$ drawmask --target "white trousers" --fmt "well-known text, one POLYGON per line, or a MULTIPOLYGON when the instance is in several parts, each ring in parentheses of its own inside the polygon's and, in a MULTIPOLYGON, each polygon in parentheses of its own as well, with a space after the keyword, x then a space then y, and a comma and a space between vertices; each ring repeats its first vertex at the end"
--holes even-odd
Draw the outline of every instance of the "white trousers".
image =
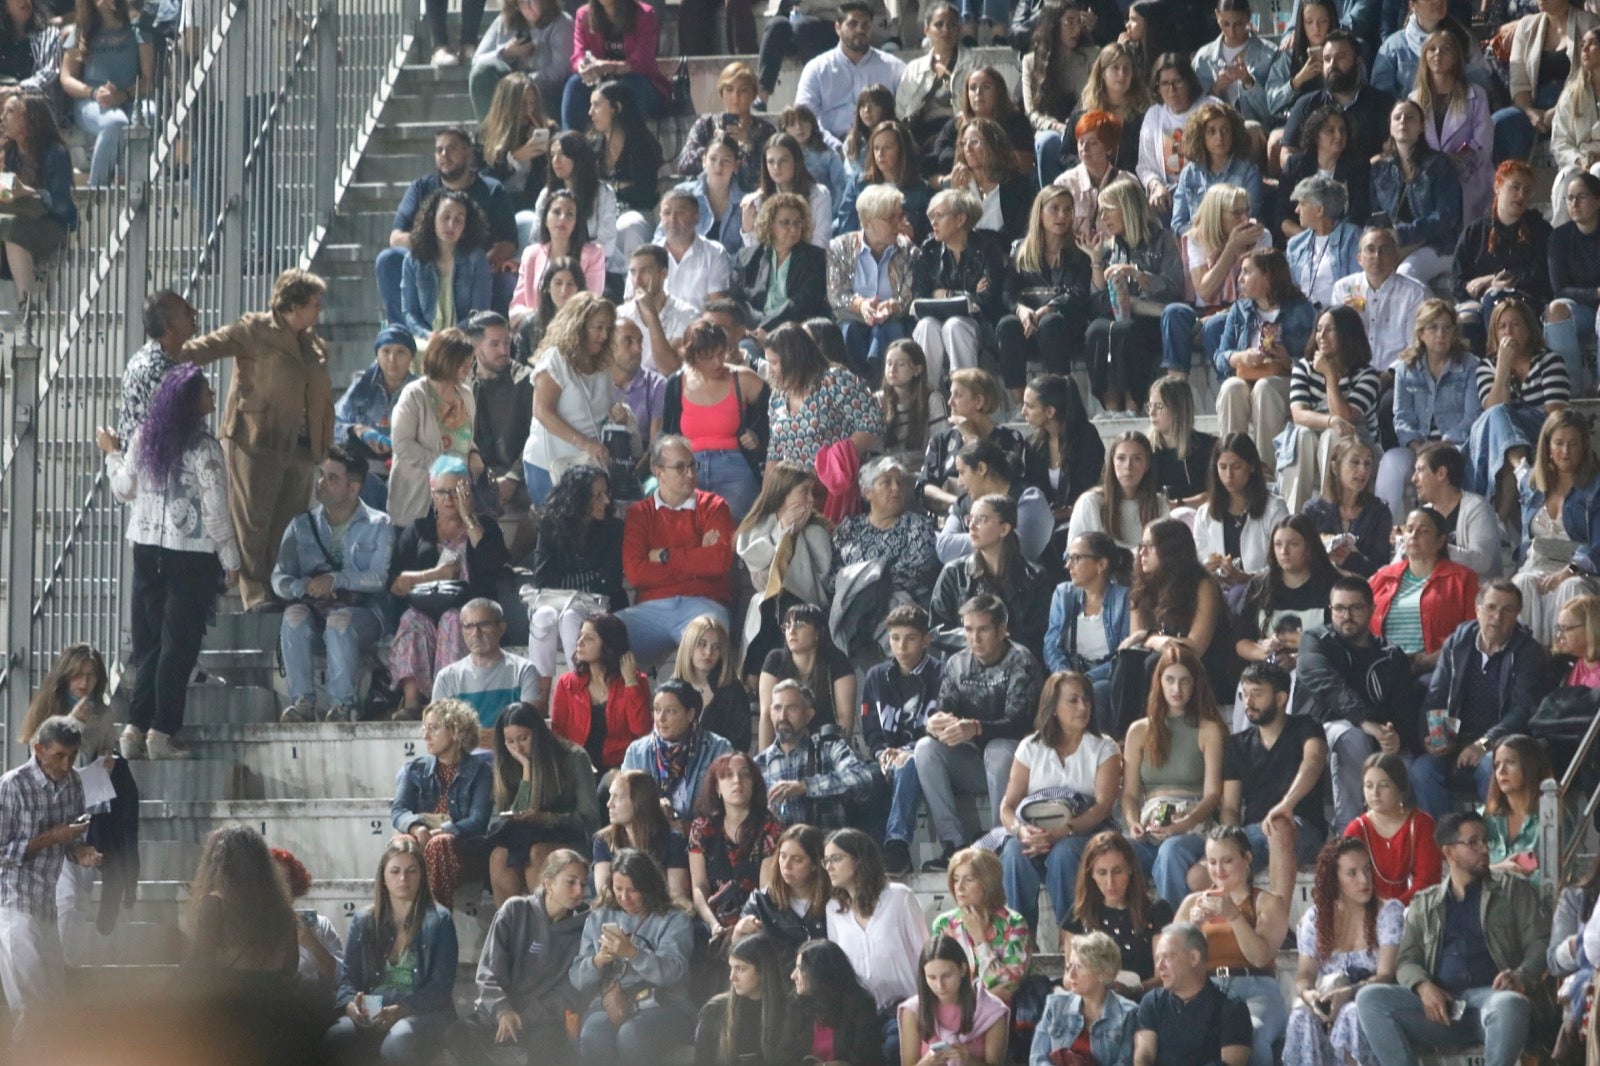
POLYGON ((45 1008, 65 1006, 65 964, 57 924, 53 921, 40 919, 11 908, 0 908, 0 981, 13 1022, 13 1042, 20 1042, 27 1032, 27 1026, 38 1023, 38 1016, 45 1008))

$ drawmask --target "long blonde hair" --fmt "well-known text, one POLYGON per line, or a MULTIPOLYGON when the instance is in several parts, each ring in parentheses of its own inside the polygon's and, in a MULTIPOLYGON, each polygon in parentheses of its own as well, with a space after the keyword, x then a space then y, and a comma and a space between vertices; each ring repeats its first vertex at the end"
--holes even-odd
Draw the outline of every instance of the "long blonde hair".
POLYGON ((1459 363, 1467 356, 1468 350, 1460 329, 1456 310, 1450 302, 1437 298, 1429 298, 1419 305, 1415 317, 1412 344, 1401 352, 1400 359, 1408 368, 1415 368, 1420 360, 1426 360, 1426 347, 1423 337, 1425 327, 1438 319, 1447 319, 1455 328, 1455 340, 1452 346, 1452 361, 1459 363))
POLYGON ((1429 35, 1424 42, 1418 66, 1415 90, 1417 102, 1422 109, 1426 120, 1433 115, 1436 102, 1432 78, 1426 59, 1428 49, 1436 44, 1447 44, 1456 61, 1452 87, 1447 97, 1447 113, 1452 114, 1461 114, 1467 106, 1470 89, 1466 74, 1466 61, 1459 42, 1448 30, 1440 29, 1429 35))
POLYGON ((1181 462, 1185 460, 1193 433, 1195 414, 1193 393, 1187 377, 1169 373, 1154 383, 1151 389, 1152 397, 1165 405, 1169 411, 1172 423, 1172 439, 1157 432, 1152 424, 1150 439, 1153 448, 1172 448, 1181 462))
POLYGON ((1157 231, 1158 225, 1151 213, 1143 189, 1134 177, 1120 177, 1109 184, 1099 193, 1099 201, 1102 207, 1108 206, 1119 211, 1122 219, 1123 233, 1122 239, 1130 249, 1143 247, 1157 231))
POLYGON ((505 76, 495 88, 489 109, 479 127, 479 138, 485 162, 491 166, 500 166, 513 150, 525 143, 532 129, 546 126, 548 122, 543 110, 542 99, 534 79, 526 73, 514 71, 505 76), (524 121, 524 101, 528 93, 532 93, 535 117, 532 124, 524 121))
POLYGON ((1198 243, 1208 256, 1214 259, 1219 256, 1227 243, 1230 233, 1227 221, 1229 213, 1243 207, 1247 212, 1249 207, 1249 194, 1243 187, 1227 183, 1216 183, 1206 190, 1195 215, 1188 237, 1191 243, 1198 243))
POLYGON ((581 374, 593 374, 609 368, 616 317, 614 305, 603 296, 588 292, 577 292, 560 310, 547 328, 542 342, 545 349, 554 348, 581 374), (589 353, 585 347, 585 336, 591 316, 602 313, 609 315, 612 321, 612 327, 596 353, 589 353))
POLYGON ((687 623, 680 641, 674 662, 673 677, 694 684, 693 652, 698 642, 707 632, 715 633, 721 641, 723 649, 719 665, 714 676, 706 677, 706 683, 714 689, 729 685, 738 680, 737 663, 728 628, 712 615, 700 615, 687 623))
MULTIPOLYGON (((1069 215, 1073 210, 1072 193, 1066 186, 1048 185, 1037 194, 1030 210, 1026 234, 1021 243, 1017 253, 1015 264, 1018 271, 1028 273, 1037 273, 1046 270, 1049 265, 1046 261, 1046 240, 1043 231, 1043 211, 1048 204, 1058 199, 1067 199, 1069 215)), ((1060 255, 1067 256, 1073 248, 1070 234, 1063 239, 1060 255)))
POLYGON ((1102 48, 1091 65, 1082 94, 1081 105, 1084 112, 1103 110, 1125 119, 1130 115, 1143 113, 1151 104, 1148 87, 1139 75, 1141 63, 1134 46, 1119 42, 1114 42, 1102 48), (1132 76, 1125 107, 1120 111, 1110 103, 1105 91, 1105 71, 1119 60, 1128 62, 1131 68, 1132 76))

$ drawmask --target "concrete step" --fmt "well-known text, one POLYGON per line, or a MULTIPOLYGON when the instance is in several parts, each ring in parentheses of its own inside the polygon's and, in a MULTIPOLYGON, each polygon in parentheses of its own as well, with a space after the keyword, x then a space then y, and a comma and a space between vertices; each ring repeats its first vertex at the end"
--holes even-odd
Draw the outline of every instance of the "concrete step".
MULTIPOLYGON (((386 844, 393 836, 387 800, 353 799, 186 801, 154 799, 141 802, 141 847, 163 843, 198 848, 212 830, 240 822, 259 830, 270 845, 288 848, 319 876, 337 879, 371 878, 386 844)), ((168 865, 160 875, 147 875, 159 880, 183 880, 192 875, 192 862, 186 872, 174 874, 168 865)))
MULTIPOLYGON (((459 85, 445 84, 430 86, 428 92, 397 91, 386 104, 380 122, 385 123, 427 123, 436 128, 457 123, 473 117, 466 82, 459 85)), ((405 90, 412 87, 403 82, 396 85, 398 90, 405 90)))
MULTIPOLYGON (((172 796, 163 792, 149 798, 188 799, 363 799, 386 802, 393 796, 396 773, 404 763, 425 752, 417 723, 391 722, 284 724, 270 723, 207 725, 185 730, 184 738, 197 758, 187 762, 233 768, 215 781, 226 782, 231 791, 215 795, 172 796)), ((148 763, 145 768, 162 768, 172 763, 148 763)))
POLYGON ((221 652, 228 651, 258 651, 274 649, 277 645, 282 613, 261 613, 253 614, 219 608, 216 617, 208 628, 203 645, 204 649, 221 652))
POLYGON ((279 701, 270 684, 257 686, 232 683, 233 679, 224 674, 227 684, 221 686, 209 685, 191 685, 188 690, 185 718, 186 736, 190 727, 211 725, 276 722, 280 711, 279 701))

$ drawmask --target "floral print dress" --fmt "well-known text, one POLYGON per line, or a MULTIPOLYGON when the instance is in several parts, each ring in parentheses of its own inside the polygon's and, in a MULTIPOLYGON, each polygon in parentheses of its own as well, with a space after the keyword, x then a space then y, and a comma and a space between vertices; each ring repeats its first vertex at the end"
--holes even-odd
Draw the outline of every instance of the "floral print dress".
MULTIPOLYGON (((1379 1066, 1361 1034, 1357 1013, 1352 999, 1341 1008, 1329 1032, 1303 1002, 1296 1002, 1288 1022, 1283 1061, 1301 1066, 1344 1066, 1347 1056, 1362 1066, 1379 1066)), ((1377 970, 1377 949, 1352 952, 1336 952, 1319 964, 1318 976, 1361 970, 1371 974, 1377 970)), ((1377 919, 1378 946, 1398 946, 1404 926, 1404 907, 1397 899, 1382 902, 1377 919)), ((1315 958, 1317 951, 1316 908, 1314 904, 1304 914, 1297 930, 1297 950, 1301 956, 1315 958)))
POLYGON ((883 413, 866 384, 851 371, 832 366, 824 375, 821 384, 801 401, 798 411, 791 414, 785 394, 773 388, 769 404, 770 438, 768 449, 769 462, 790 461, 813 467, 819 451, 862 431, 881 437, 883 433, 883 413))

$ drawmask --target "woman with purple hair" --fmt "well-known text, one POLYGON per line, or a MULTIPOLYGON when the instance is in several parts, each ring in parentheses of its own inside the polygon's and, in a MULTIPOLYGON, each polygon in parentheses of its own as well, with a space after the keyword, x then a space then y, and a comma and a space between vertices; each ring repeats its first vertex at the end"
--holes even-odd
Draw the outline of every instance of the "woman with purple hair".
POLYGON ((228 507, 227 471, 220 444, 206 425, 215 408, 215 393, 200 367, 181 363, 167 373, 151 403, 147 419, 126 443, 102 426, 96 433, 97 444, 107 455, 107 471, 114 494, 130 504, 126 536, 133 545, 132 662, 136 675, 129 714, 119 745, 124 758, 184 758, 189 753, 173 739, 183 722, 188 682, 197 660, 213 603, 223 579, 230 588, 237 582, 241 554, 228 507))

